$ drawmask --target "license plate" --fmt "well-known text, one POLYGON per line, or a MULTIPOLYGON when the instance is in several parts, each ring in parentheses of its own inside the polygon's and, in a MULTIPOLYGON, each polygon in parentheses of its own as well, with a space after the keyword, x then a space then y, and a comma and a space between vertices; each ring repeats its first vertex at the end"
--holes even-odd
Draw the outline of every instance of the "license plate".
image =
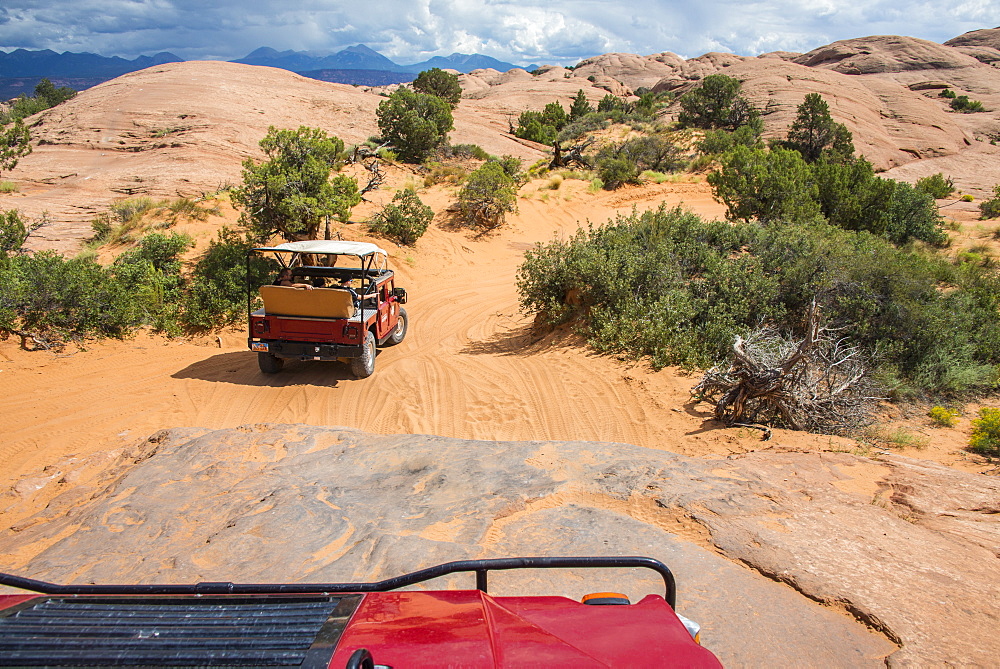
POLYGON ((269 352, 269 344, 265 342, 255 342, 251 344, 251 351, 269 352))

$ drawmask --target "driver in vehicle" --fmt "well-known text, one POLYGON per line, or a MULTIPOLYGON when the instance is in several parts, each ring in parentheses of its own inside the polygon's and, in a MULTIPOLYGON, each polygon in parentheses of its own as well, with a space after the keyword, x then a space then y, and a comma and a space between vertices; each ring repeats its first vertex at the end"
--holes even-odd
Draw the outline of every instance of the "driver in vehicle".
POLYGON ((272 285, 312 290, 314 286, 307 284, 294 282, 291 268, 283 268, 279 273, 272 285))
POLYGON ((346 277, 340 280, 340 284, 335 287, 350 292, 355 307, 359 306, 359 296, 352 286, 352 278, 346 277))

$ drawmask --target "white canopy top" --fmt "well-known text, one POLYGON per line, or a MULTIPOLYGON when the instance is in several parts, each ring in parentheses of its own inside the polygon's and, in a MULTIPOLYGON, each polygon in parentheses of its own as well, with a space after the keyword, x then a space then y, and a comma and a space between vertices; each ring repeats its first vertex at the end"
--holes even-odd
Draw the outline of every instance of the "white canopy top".
POLYGON ((365 242, 330 240, 305 240, 307 241, 289 242, 283 243, 273 247, 265 247, 254 249, 260 251, 294 252, 299 253, 348 255, 363 257, 374 254, 380 254, 387 258, 387 252, 374 244, 365 242))

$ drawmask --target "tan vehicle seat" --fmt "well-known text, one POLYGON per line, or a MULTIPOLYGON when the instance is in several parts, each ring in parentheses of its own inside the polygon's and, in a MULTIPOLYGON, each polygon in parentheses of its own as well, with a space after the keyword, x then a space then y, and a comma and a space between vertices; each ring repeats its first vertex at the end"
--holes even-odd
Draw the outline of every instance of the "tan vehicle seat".
POLYGON ((319 318, 350 318, 354 316, 355 310, 351 294, 346 290, 321 288, 310 290, 281 286, 266 285, 260 287, 259 292, 264 304, 265 313, 271 315, 319 318))

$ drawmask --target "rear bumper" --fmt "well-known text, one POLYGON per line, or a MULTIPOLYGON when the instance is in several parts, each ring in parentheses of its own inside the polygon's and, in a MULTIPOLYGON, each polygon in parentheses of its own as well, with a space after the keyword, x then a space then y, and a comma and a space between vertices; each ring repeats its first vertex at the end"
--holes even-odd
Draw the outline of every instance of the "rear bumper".
POLYGON ((280 340, 248 340, 248 346, 252 351, 267 352, 279 358, 286 359, 309 360, 336 360, 342 358, 356 358, 362 356, 363 346, 358 346, 311 342, 304 342, 280 340))

